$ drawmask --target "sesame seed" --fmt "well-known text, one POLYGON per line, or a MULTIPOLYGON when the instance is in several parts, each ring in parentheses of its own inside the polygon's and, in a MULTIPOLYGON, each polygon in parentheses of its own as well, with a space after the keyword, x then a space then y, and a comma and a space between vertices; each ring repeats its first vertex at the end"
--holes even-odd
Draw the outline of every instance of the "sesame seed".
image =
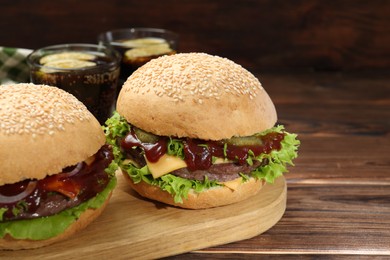
POLYGON ((0 134, 12 135, 17 134, 21 135, 28 134, 34 138, 38 135, 48 134, 53 135, 58 131, 63 131, 66 127, 65 122, 72 123, 77 121, 90 120, 92 115, 83 104, 72 95, 64 91, 57 88, 44 85, 38 85, 22 83, 20 84, 13 84, 0 86, 0 118, 0 134))
POLYGON ((241 96, 246 96, 252 100, 263 89, 258 79, 250 72, 239 65, 228 59, 203 53, 181 53, 174 55, 167 55, 154 59, 139 69, 130 76, 128 80, 129 84, 125 84, 123 88, 125 92, 142 93, 147 93, 151 88, 158 97, 164 96, 174 100, 175 102, 184 101, 186 96, 197 95, 199 99, 197 103, 201 104, 204 103, 202 99, 214 99, 219 100, 223 97, 228 95, 241 96))

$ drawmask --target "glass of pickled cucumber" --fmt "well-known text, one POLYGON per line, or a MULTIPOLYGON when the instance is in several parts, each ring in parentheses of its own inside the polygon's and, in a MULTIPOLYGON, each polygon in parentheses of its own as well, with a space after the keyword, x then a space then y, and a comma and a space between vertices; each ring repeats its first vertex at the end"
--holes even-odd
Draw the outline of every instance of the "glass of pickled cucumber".
POLYGON ((120 61, 121 57, 118 52, 110 48, 104 46, 92 44, 64 44, 45 47, 34 51, 26 58, 30 68, 30 78, 32 83, 39 84, 44 84, 58 87, 72 94, 82 102, 99 121, 102 125, 111 115, 115 108, 116 97, 118 81, 120 70, 120 61))
POLYGON ((122 83, 138 68, 152 59, 160 56, 174 54, 177 52, 178 40, 178 35, 171 31, 163 29, 151 28, 127 28, 125 29, 118 29, 105 32, 100 34, 98 37, 99 44, 111 47, 117 50, 122 55, 120 81, 122 83))

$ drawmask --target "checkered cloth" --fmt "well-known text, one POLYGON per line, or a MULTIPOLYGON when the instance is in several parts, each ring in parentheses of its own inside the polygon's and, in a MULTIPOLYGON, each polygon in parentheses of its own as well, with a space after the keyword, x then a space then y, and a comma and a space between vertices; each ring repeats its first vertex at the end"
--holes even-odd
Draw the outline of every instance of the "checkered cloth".
POLYGON ((26 61, 26 58, 31 51, 32 50, 6 47, 0 47, 0 84, 7 84, 17 82, 15 83, 24 82, 29 82, 29 68, 26 61))

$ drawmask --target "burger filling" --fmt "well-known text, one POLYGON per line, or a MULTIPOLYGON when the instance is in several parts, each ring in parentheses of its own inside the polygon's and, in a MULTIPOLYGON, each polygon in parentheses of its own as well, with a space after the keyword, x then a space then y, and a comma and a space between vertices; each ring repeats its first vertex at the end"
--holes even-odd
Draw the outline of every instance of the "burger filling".
MULTIPOLYGON (((150 137, 149 133, 144 132, 138 128, 132 127, 130 131, 124 138, 120 139, 119 145, 121 150, 127 158, 140 167, 144 167, 148 163, 151 165, 157 162, 165 155, 170 152, 168 150, 170 142, 177 142, 181 147, 183 155, 179 157, 184 161, 183 167, 169 173, 187 179, 202 181, 207 178, 208 180, 222 182, 233 180, 238 178, 243 174, 249 174, 261 165, 267 165, 267 160, 252 160, 251 155, 256 157, 263 153, 268 153, 272 150, 280 150, 282 141, 284 137, 284 133, 271 132, 263 136, 254 136, 253 138, 239 139, 234 139, 218 141, 206 141, 197 139, 183 138, 177 138, 173 141, 167 137, 150 137)), ((155 175, 153 168, 150 171, 155 175)))
POLYGON ((176 202, 182 202, 187 196, 191 189, 200 192, 206 189, 217 186, 226 186, 234 188, 233 182, 237 180, 243 182, 251 178, 272 182, 286 171, 288 164, 294 165, 292 160, 297 157, 297 150, 300 142, 296 139, 296 135, 284 131, 284 126, 277 126, 252 136, 238 137, 216 141, 211 141, 196 139, 159 136, 146 132, 127 123, 125 119, 117 113, 106 122, 105 132, 108 140, 114 147, 115 159, 120 167, 126 171, 135 183, 143 181, 149 184, 158 186, 173 195, 176 202))
POLYGON ((0 186, 0 222, 6 222, 12 220, 30 219, 54 215, 67 209, 75 207, 89 200, 105 189, 110 181, 111 177, 105 170, 110 165, 113 160, 112 148, 105 144, 96 154, 86 160, 75 165, 64 169, 61 173, 49 176, 41 180, 28 179, 17 183, 0 186))

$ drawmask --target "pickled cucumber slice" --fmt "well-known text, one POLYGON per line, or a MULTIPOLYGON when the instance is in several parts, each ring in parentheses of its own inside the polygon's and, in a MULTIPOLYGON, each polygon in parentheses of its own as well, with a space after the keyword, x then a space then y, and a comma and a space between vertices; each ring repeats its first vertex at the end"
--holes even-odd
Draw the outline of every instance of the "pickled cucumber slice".
POLYGON ((248 136, 244 137, 233 137, 224 141, 228 144, 239 146, 246 146, 261 145, 263 144, 261 138, 257 136, 248 136))
POLYGON ((155 135, 148 132, 142 130, 138 128, 134 127, 134 131, 139 140, 144 143, 154 143, 158 142, 159 138, 159 137, 155 135))
POLYGON ((141 57, 145 57, 159 55, 165 54, 169 53, 173 51, 167 43, 160 43, 162 44, 157 44, 148 46, 131 49, 126 51, 125 53, 125 57, 130 60, 135 59, 141 57))
POLYGON ((79 52, 61 52, 63 53, 58 53, 52 54, 45 56, 40 59, 40 64, 46 64, 53 61, 66 60, 71 60, 69 59, 76 60, 84 60, 86 61, 93 60, 97 57, 95 55, 87 53, 79 52))

